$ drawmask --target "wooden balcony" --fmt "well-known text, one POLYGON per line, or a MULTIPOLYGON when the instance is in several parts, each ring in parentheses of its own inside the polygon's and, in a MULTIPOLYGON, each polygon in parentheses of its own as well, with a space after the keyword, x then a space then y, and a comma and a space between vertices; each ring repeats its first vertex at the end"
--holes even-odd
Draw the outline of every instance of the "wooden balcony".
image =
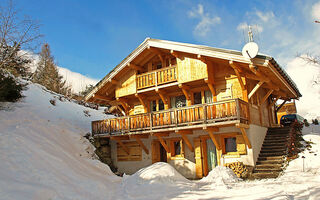
POLYGON ((249 112, 248 103, 239 99, 234 99, 230 100, 222 101, 209 104, 205 104, 195 105, 187 107, 177 108, 155 112, 121 117, 113 118, 92 122, 92 135, 102 134, 113 135, 131 133, 143 133, 165 131, 172 131, 181 129, 200 128, 211 126, 236 123, 243 123, 248 124, 249 116, 249 112))
POLYGON ((177 67, 175 66, 171 67, 168 67, 161 69, 137 75, 137 89, 142 89, 144 88, 156 86, 167 83, 177 81, 177 67))

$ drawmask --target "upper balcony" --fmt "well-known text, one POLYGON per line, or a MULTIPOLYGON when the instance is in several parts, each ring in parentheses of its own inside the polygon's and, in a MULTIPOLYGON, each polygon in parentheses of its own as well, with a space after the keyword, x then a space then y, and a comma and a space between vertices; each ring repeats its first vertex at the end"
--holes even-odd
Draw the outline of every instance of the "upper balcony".
POLYGON ((152 87, 168 83, 177 81, 177 67, 175 66, 171 66, 173 67, 168 67, 156 70, 138 75, 137 76, 136 80, 137 86, 137 90, 142 89, 150 87, 152 87))
POLYGON ((221 101, 208 104, 202 104, 160 111, 135 115, 113 118, 92 122, 92 134, 95 135, 99 134, 108 135, 143 133, 170 131, 185 129, 203 128, 213 126, 230 125, 240 123, 248 124, 249 118, 249 112, 248 103, 239 99, 233 99, 229 100, 221 101))

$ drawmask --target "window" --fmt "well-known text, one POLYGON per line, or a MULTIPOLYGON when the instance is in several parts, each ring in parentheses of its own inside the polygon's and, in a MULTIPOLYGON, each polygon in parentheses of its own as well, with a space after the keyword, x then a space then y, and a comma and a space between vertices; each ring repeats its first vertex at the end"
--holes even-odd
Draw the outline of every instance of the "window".
POLYGON ((161 63, 157 63, 156 68, 157 69, 161 69, 162 67, 162 63, 160 62, 161 63))
POLYGON ((224 138, 225 146, 225 151, 226 153, 233 152, 237 152, 237 148, 236 137, 230 137, 228 138, 224 138))
POLYGON ((174 107, 178 108, 183 107, 187 106, 186 105, 186 99, 184 95, 179 96, 175 97, 175 100, 174 107))
POLYGON ((197 92, 195 93, 194 94, 194 104, 201 104, 202 103, 201 96, 201 92, 197 92))
POLYGON ((171 139, 170 137, 169 142, 171 156, 171 160, 173 157, 173 159, 178 158, 184 158, 184 153, 183 142, 182 138, 173 138, 171 139))
POLYGON ((212 103, 213 101, 213 97, 211 91, 207 90, 206 92, 205 90, 205 103, 212 103))

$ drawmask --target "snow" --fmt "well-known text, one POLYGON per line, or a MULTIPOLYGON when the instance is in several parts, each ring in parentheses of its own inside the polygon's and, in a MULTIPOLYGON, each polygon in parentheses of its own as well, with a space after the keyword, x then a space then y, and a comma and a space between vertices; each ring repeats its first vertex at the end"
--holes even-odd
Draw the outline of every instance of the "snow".
POLYGON ((153 199, 263 199, 320 199, 320 126, 312 125, 303 129, 304 139, 312 142, 312 147, 302 152, 296 160, 291 161, 282 176, 276 179, 272 179, 249 181, 243 181, 235 176, 230 169, 223 167, 218 167, 212 170, 207 177, 200 180, 187 180, 170 165, 166 163, 156 163, 140 170, 132 175, 126 175, 122 178, 114 175, 110 170, 108 166, 95 159, 94 148, 83 136, 90 130, 90 122, 93 120, 106 118, 102 111, 89 109, 66 100, 60 101, 55 95, 44 90, 40 85, 30 84, 24 93, 25 97, 18 103, 0 103, 0 199, 114 199, 130 199, 134 200, 153 199), (56 107, 49 103, 50 99, 56 99, 56 107), (90 118, 84 115, 83 110, 89 110, 90 118))

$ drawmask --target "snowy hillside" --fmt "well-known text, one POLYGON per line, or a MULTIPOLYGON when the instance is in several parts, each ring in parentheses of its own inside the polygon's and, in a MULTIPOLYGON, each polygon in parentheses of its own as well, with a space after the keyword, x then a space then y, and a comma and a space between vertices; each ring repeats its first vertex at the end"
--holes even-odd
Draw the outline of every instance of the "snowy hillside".
POLYGON ((208 176, 199 181, 191 181, 186 179, 167 163, 156 163, 130 176, 126 175, 122 178, 113 175, 108 166, 95 159, 93 155, 94 147, 83 137, 90 129, 90 121, 107 117, 102 114, 102 110, 97 111, 89 109, 68 101, 60 101, 52 94, 45 91, 38 85, 30 84, 24 93, 25 97, 20 102, 0 104, 0 199, 54 199, 130 199, 134 200, 167 199, 296 199, 320 199, 320 126, 311 126, 303 130, 305 140, 313 142, 312 148, 308 149, 295 160, 290 163, 283 176, 275 179, 256 181, 242 181, 235 177, 231 170, 223 167, 218 167, 211 171, 208 176), (56 107, 49 103, 50 99, 56 99, 56 107), (85 116, 83 110, 89 110, 90 117, 85 116), (301 155, 305 155, 305 168, 303 172, 303 160, 301 155))
POLYGON ((109 167, 92 158, 94 149, 90 143, 82 137, 90 130, 90 124, 91 120, 102 119, 107 117, 102 114, 102 110, 96 111, 76 104, 68 101, 61 102, 57 98, 55 107, 48 100, 55 99, 53 95, 45 91, 38 85, 30 84, 24 94, 26 97, 17 103, 1 104, 0 119, 0 199, 106 199, 110 198, 111 194, 104 192, 113 187, 108 183, 119 181, 119 178, 113 175, 109 167), (89 110, 90 117, 85 116, 83 110, 89 110))
MULTIPOLYGON (((72 92, 76 94, 78 94, 80 92, 84 91, 87 85, 96 85, 96 83, 100 80, 93 79, 76 72, 74 72, 66 68, 65 68, 58 66, 57 67, 60 75, 62 75, 65 81, 67 86, 71 86, 72 88, 72 92)), ((29 52, 23 51, 24 54, 23 55, 32 61, 31 62, 29 65, 31 72, 34 72, 36 70, 39 59, 40 61, 39 55, 29 52)))

